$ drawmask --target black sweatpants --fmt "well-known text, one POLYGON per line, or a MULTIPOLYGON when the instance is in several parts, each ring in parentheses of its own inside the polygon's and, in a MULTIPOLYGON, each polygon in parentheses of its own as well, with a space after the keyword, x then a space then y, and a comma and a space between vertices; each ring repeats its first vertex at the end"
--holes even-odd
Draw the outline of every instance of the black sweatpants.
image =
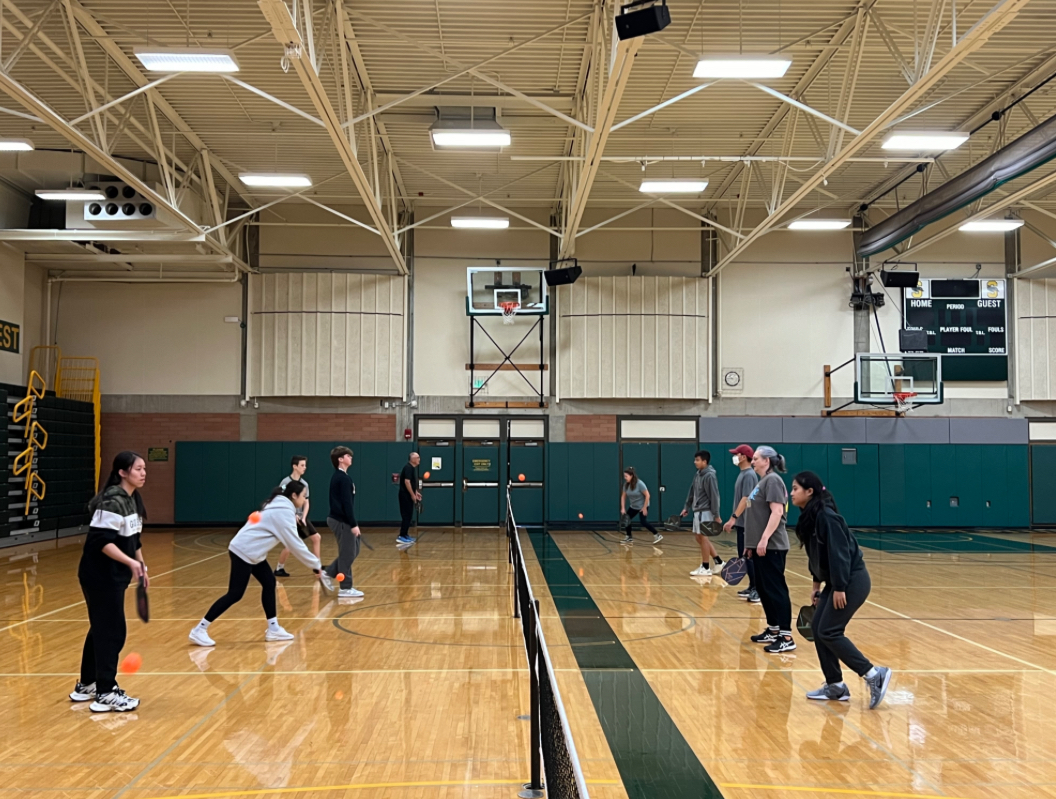
POLYGON ((626 534, 629 538, 632 534, 632 523, 635 516, 640 516, 640 520, 643 527, 652 532, 654 536, 659 534, 657 530, 648 520, 645 512, 640 509, 629 509, 627 512, 628 519, 626 527, 626 534))
POLYGON ((242 599, 248 586, 250 577, 253 576, 260 584, 262 589, 261 596, 262 604, 267 620, 277 617, 276 598, 276 580, 268 561, 264 560, 257 564, 249 564, 229 549, 231 564, 228 590, 226 594, 214 602, 205 616, 206 621, 213 622, 228 609, 242 599))
POLYGON ((80 682, 85 685, 95 683, 98 696, 110 693, 115 687, 120 652, 126 642, 127 630, 125 611, 125 586, 89 587, 82 584, 82 591, 87 605, 90 627, 83 646, 80 674, 80 682))
POLYGON ((792 609, 790 596, 785 577, 787 550, 769 550, 761 558, 753 549, 752 553, 756 574, 756 585, 766 617, 768 627, 775 628, 788 632, 792 630, 792 609))
POLYGON ((812 624, 815 645, 826 682, 831 684, 842 682, 841 661, 862 677, 872 668, 872 664, 845 635, 846 626, 858 609, 864 604, 871 590, 871 580, 867 570, 861 569, 852 574, 846 589, 846 607, 837 610, 832 603, 833 589, 827 584, 819 597, 812 624))
MULTIPOLYGON (((748 590, 757 589, 755 569, 754 561, 750 558, 746 558, 746 570, 749 581, 748 590)), ((744 557, 745 547, 745 533, 744 528, 735 526, 737 541, 737 551, 739 556, 744 557)))
POLYGON ((399 494, 399 504, 401 516, 401 526, 399 535, 405 537, 409 535, 409 531, 413 518, 415 505, 414 500, 411 496, 401 491, 399 494))

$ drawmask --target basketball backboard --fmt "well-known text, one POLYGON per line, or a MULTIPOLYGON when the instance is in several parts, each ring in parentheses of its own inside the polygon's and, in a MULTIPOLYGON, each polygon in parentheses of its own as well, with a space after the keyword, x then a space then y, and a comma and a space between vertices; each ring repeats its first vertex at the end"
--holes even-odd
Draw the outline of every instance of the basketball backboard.
POLYGON ((502 316, 502 303, 518 303, 517 315, 545 315, 549 310, 546 285, 542 269, 537 268, 469 267, 467 271, 467 316, 502 316))
POLYGON ((907 395, 916 395, 908 398, 909 404, 940 404, 944 401, 940 354, 858 353, 856 359, 855 402, 862 404, 895 406, 905 403, 907 395), (896 395, 902 395, 902 402, 896 395))

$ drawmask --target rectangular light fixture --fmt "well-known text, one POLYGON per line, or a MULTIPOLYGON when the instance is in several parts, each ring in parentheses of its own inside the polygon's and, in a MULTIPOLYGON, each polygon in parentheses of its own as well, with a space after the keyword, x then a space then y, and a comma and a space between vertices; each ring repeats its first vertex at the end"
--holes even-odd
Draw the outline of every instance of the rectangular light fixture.
POLYGON ((882 144, 882 149, 921 152, 953 150, 965 143, 969 137, 969 133, 959 132, 894 132, 885 138, 882 144))
POLYGON ((312 186, 311 178, 307 175, 303 174, 268 173, 243 173, 239 175, 239 180, 245 185, 249 187, 280 188, 303 188, 312 186))
POLYGON ((31 141, 24 139, 0 139, 0 152, 9 152, 30 151, 34 150, 34 146, 31 141))
POLYGON ((436 147, 498 148, 510 146, 511 138, 509 131, 501 128, 438 128, 434 127, 431 132, 433 142, 436 147))
POLYGON ((793 221, 788 225, 788 229, 793 230, 821 231, 834 230, 841 230, 847 228, 851 224, 850 220, 842 219, 828 219, 817 218, 813 219, 802 219, 793 221))
POLYGON ((451 217, 451 226, 454 228, 469 229, 507 229, 509 226, 509 217, 451 217))
POLYGON ((654 194, 669 194, 674 193, 697 194, 701 193, 707 188, 708 180, 696 179, 670 178, 672 179, 644 179, 641 183, 639 191, 643 193, 654 194))
POLYGON ((239 71, 239 66, 232 51, 223 49, 144 47, 138 47, 133 49, 135 56, 148 71, 161 72, 232 73, 239 71))
POLYGON ((704 57, 699 60, 694 70, 693 77, 718 79, 725 78, 754 79, 779 78, 784 76, 792 62, 788 58, 774 57, 732 56, 720 56, 716 57, 704 57))
POLYGON ((52 190, 36 190, 35 195, 41 199, 46 200, 69 201, 105 201, 107 198, 103 191, 95 189, 71 188, 66 189, 52 190))
POLYGON ((1014 230, 1024 225, 1024 220, 1020 219, 990 219, 988 220, 979 220, 966 223, 958 228, 960 231, 969 232, 1006 232, 1014 230))

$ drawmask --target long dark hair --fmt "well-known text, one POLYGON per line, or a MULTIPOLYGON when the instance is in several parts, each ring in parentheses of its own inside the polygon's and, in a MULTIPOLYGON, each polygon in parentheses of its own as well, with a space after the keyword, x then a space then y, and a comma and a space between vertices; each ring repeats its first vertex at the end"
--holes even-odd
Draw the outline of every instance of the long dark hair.
POLYGON ((305 484, 298 480, 292 480, 284 486, 277 486, 273 488, 271 494, 262 504, 260 509, 262 510, 276 498, 280 495, 290 499, 292 496, 301 494, 306 488, 305 484))
MULTIPOLYGON (((137 453, 133 451, 122 451, 115 456, 110 474, 98 493, 92 499, 89 503, 89 511, 93 513, 100 506, 103 496, 110 487, 120 485, 122 481, 121 471, 129 472, 138 460, 145 460, 137 453)), ((143 501, 138 489, 132 492, 132 497, 135 503, 137 513, 142 519, 146 519, 147 515, 143 501)))
POLYGON ((637 489, 638 482, 638 478, 634 467, 628 466, 622 471, 631 477, 629 484, 624 480, 624 491, 626 491, 628 486, 632 491, 637 489))
POLYGON ((826 506, 837 513, 839 512, 832 494, 827 489, 818 475, 810 470, 798 473, 793 480, 803 489, 813 491, 810 501, 802 510, 795 527, 795 531, 801 547, 805 546, 814 535, 818 515, 826 506))

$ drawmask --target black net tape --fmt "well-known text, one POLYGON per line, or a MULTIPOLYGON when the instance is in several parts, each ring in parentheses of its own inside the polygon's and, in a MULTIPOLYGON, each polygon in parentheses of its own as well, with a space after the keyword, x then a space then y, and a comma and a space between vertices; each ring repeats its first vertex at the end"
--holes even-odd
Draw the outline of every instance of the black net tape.
POLYGON ((564 726, 559 712, 552 682, 553 677, 546 668, 544 663, 540 662, 540 732, 543 760, 544 782, 548 799, 580 799, 581 795, 573 767, 572 756, 568 748, 564 726))

